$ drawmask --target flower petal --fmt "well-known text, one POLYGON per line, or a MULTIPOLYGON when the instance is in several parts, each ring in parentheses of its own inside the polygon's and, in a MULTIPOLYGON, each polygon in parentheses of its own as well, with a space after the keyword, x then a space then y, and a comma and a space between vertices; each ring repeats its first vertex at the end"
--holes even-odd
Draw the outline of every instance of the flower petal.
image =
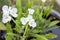
POLYGON ((7 10, 8 8, 7 4, 6 6, 5 4, 2 8, 2 10, 7 10))
POLYGON ((29 13, 29 14, 33 14, 34 13, 34 9, 28 9, 29 13))

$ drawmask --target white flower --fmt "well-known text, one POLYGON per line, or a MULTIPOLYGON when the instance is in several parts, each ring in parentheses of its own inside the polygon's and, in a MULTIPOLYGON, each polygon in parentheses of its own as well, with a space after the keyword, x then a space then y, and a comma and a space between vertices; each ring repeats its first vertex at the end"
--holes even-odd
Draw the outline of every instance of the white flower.
POLYGON ((28 9, 29 14, 33 14, 34 13, 34 9, 28 9))
POLYGON ((10 20, 11 22, 11 16, 10 16, 6 14, 7 15, 3 14, 2 22, 5 23, 9 22, 10 20))
POLYGON ((27 18, 29 22, 30 20, 34 18, 30 15, 29 14, 27 18))
POLYGON ((17 13, 17 8, 12 8, 12 11, 15 13, 17 13))
POLYGON ((16 18, 18 16, 17 13, 17 9, 16 8, 12 8, 10 11, 10 15, 16 18))
POLYGON ((8 8, 7 4, 6 6, 5 4, 2 8, 2 10, 7 10, 8 8))
POLYGON ((15 18, 19 15, 13 13, 9 13, 15 18))
POLYGON ((2 8, 3 14, 9 14, 9 9, 7 5, 4 5, 2 8))
POLYGON ((16 18, 18 16, 17 13, 17 9, 6 5, 5 4, 2 8, 3 14, 2 22, 5 23, 9 22, 9 20, 10 22, 12 18, 10 17, 12 16, 16 18))
POLYGON ((17 12, 17 8, 7 7, 9 6, 5 5, 2 7, 3 13, 4 14, 9 14, 14 17, 16 18, 18 15, 16 14, 17 12))
POLYGON ((28 19, 24 17, 23 16, 20 20, 23 25, 27 25, 26 24, 28 21, 28 19))
POLYGON ((9 22, 5 19, 2 19, 3 24, 4 23, 5 23, 9 22))
POLYGON ((36 26, 36 22, 32 19, 32 20, 28 22, 30 23, 28 23, 31 27, 35 28, 36 26))
POLYGON ((42 0, 42 2, 46 2, 46 0, 42 0))

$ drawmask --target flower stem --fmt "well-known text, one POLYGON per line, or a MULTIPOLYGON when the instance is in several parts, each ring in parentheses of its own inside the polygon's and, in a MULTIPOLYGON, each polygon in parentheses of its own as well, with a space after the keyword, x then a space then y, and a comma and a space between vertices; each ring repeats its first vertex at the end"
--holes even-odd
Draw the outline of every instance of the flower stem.
POLYGON ((25 39, 26 33, 28 28, 28 24, 27 23, 24 34, 23 35, 23 39, 25 39))
POLYGON ((15 23, 18 28, 19 26, 12 17, 13 22, 15 23))
POLYGON ((41 12, 43 15, 44 6, 44 2, 42 2, 42 8, 41 12))

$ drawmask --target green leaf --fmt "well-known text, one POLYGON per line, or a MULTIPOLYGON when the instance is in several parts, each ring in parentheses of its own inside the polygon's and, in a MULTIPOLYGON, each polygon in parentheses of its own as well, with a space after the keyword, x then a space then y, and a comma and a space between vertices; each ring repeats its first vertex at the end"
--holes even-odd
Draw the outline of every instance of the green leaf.
POLYGON ((60 22, 58 21, 54 21, 50 23, 48 27, 50 27, 55 25, 60 22))
POLYGON ((7 22, 6 27, 8 33, 12 33, 12 29, 10 23, 8 23, 7 22))
POLYGON ((49 6, 48 9, 48 11, 46 15, 46 18, 49 16, 53 7, 54 6, 49 6))
POLYGON ((6 30, 6 28, 4 24, 0 22, 0 30, 6 30))
POLYGON ((48 40, 46 37, 42 36, 39 37, 38 36, 36 40, 48 40))
POLYGON ((28 0, 27 7, 28 8, 32 8, 32 5, 33 7, 34 2, 30 0, 28 0))
POLYGON ((50 23, 50 19, 47 19, 49 20, 45 20, 47 21, 44 26, 44 28, 48 27, 48 26, 50 23))
POLYGON ((7 33, 7 35, 17 36, 17 34, 11 33, 7 33))
POLYGON ((22 16, 22 9, 21 0, 16 0, 16 5, 18 12, 17 11, 18 15, 18 16, 15 22, 16 23, 16 27, 15 28, 17 32, 18 32, 20 28, 19 29, 20 26, 18 25, 21 25, 20 19, 22 16))
POLYGON ((44 32, 42 30, 35 29, 31 30, 32 32, 33 33, 38 33, 41 32, 39 33, 44 32))
POLYGON ((48 33, 50 34, 46 34, 45 37, 49 39, 52 39, 57 37, 58 36, 52 33, 48 33))
POLYGON ((19 35, 11 33, 7 33, 6 40, 12 40, 12 39, 15 35, 17 37, 19 35))
POLYGON ((36 34, 32 34, 32 36, 36 37, 36 40, 48 40, 45 36, 36 34))
POLYGON ((45 10, 44 8, 44 15, 43 13, 44 17, 46 17, 47 18, 50 14, 53 7, 54 6, 47 6, 45 10))
POLYGON ((13 36, 14 35, 8 35, 6 38, 6 40, 12 40, 13 36))
MULTIPOLYGON (((46 16, 49 9, 49 6, 47 6, 45 10, 44 8, 44 18, 46 16)), ((48 14, 49 14, 49 13, 48 12, 48 14)))
POLYGON ((16 22, 16 23, 20 24, 20 19, 22 16, 22 9, 21 0, 16 0, 16 5, 18 12, 18 16, 16 22))
POLYGON ((36 21, 37 19, 37 25, 39 25, 40 26, 44 20, 42 16, 42 13, 40 13, 40 6, 38 6, 35 8, 35 12, 33 16, 36 21), (40 24, 39 22, 40 20, 40 24))
POLYGON ((47 32, 49 32, 50 31, 58 28, 59 27, 55 25, 55 26, 52 27, 45 30, 47 32))

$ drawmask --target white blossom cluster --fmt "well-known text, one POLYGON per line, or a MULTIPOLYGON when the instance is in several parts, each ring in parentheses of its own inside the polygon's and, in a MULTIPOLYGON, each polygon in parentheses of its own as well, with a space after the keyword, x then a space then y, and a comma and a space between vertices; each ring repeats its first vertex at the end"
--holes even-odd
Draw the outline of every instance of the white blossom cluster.
MULTIPOLYGON (((5 5, 2 7, 3 14, 2 18, 2 22, 5 23, 10 22, 12 19, 12 17, 16 18, 18 16, 17 13, 17 8, 12 7, 5 5)), ((35 26, 36 28, 36 23, 32 16, 34 12, 34 9, 30 9, 29 7, 28 12, 28 16, 26 17, 22 17, 20 20, 23 25, 26 25, 28 23, 29 26, 34 28, 35 26)))
POLYGON ((2 8, 3 14, 2 18, 3 16, 2 21, 3 23, 7 23, 7 22, 11 21, 12 17, 16 18, 18 16, 17 13, 17 8, 10 7, 6 5, 5 4, 2 8))
POLYGON ((20 20, 23 25, 26 25, 28 23, 29 26, 34 28, 35 26, 36 28, 36 23, 32 16, 34 12, 34 9, 28 9, 28 13, 29 13, 27 17, 22 17, 20 20))

